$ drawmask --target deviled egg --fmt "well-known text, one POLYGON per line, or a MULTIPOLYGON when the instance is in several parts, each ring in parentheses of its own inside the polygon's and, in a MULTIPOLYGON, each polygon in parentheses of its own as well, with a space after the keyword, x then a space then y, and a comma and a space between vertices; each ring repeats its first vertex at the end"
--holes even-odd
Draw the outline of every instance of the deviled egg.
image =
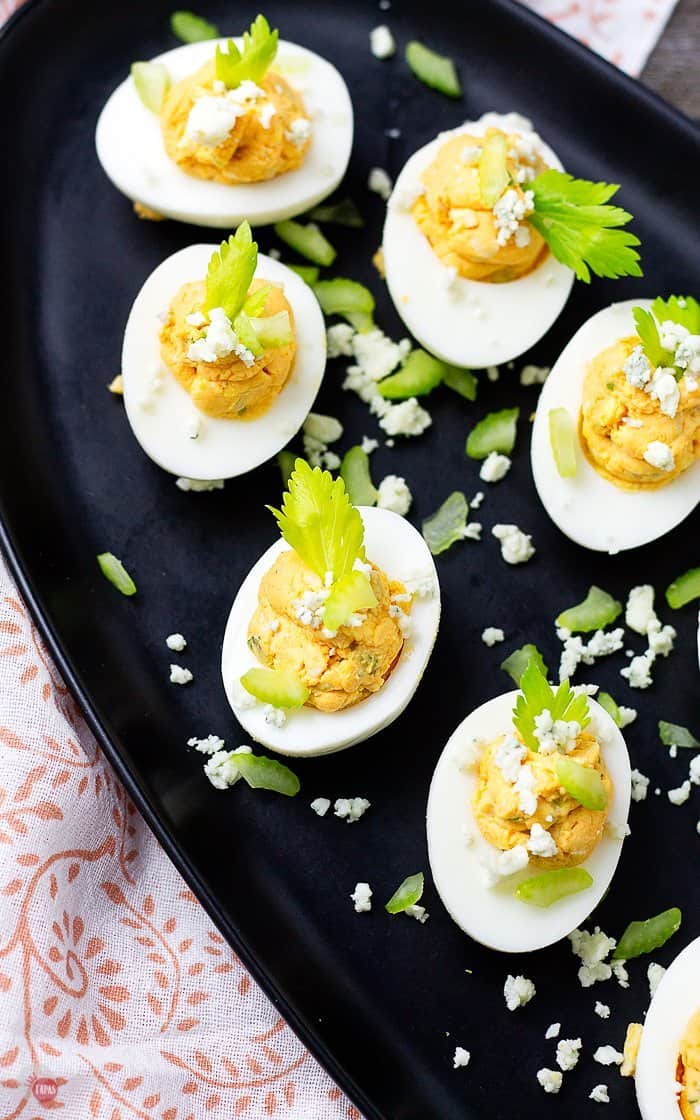
POLYGON ((558 358, 540 394, 532 435, 531 455, 534 479, 540 498, 551 518, 568 537, 588 548, 612 553, 642 545, 670 531, 690 514, 700 499, 700 304, 690 297, 617 302, 591 317, 576 333, 558 358))
POLYGON ((159 265, 144 284, 131 310, 125 331, 122 356, 124 404, 131 428, 146 454, 167 471, 195 480, 223 479, 248 472, 280 450, 301 426, 310 409, 323 378, 326 352, 323 316, 311 289, 288 267, 259 253, 246 222, 223 245, 194 245, 178 251, 159 265))
POLYGON ((437 635, 440 613, 439 585, 434 562, 422 537, 405 518, 384 509, 352 506, 342 480, 297 459, 281 509, 273 511, 283 536, 252 567, 235 598, 226 627, 222 655, 222 673, 226 694, 237 719, 252 738, 280 754, 318 755, 337 751, 368 738, 397 719, 413 696, 427 665, 437 635))
POLYGON ((483 367, 508 361, 524 353, 544 335, 563 309, 576 275, 587 281, 591 270, 603 275, 640 274, 635 236, 619 228, 631 216, 618 208, 604 205, 617 188, 574 179, 562 173, 560 160, 522 115, 490 113, 442 134, 412 155, 399 175, 388 204, 382 245, 388 288, 398 313, 419 343, 443 360, 461 367, 483 367), (590 221, 585 226, 580 216, 590 205, 590 221), (599 252, 601 241, 611 252, 599 252))
POLYGON ((653 998, 645 1019, 636 1065, 636 1092, 642 1120, 696 1120, 700 1113, 700 937, 682 951, 667 970, 653 998))
POLYGON ((427 833, 430 863, 436 888, 453 920, 472 938, 492 948, 507 952, 533 951, 557 941, 581 924, 596 906, 611 882, 621 851, 630 803, 630 765, 624 738, 608 713, 588 696, 575 694, 566 680, 554 691, 533 661, 522 676, 521 689, 493 698, 470 714, 452 734, 437 764, 431 784, 427 809, 427 833))
POLYGON ((97 157, 115 186, 134 202, 138 213, 147 217, 167 217, 203 226, 228 228, 246 219, 257 225, 289 218, 315 205, 333 191, 345 173, 352 145, 354 116, 347 88, 336 68, 309 49, 279 39, 260 15, 241 39, 195 42, 164 53, 148 63, 136 63, 131 74, 111 95, 98 120, 96 135, 97 157))

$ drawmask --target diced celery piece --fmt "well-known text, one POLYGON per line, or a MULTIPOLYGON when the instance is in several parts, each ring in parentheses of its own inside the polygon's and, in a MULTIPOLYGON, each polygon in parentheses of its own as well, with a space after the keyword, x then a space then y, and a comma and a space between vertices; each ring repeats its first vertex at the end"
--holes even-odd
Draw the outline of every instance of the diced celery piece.
POLYGON ((695 599, 700 597, 700 566, 686 572, 672 581, 666 590, 665 595, 668 605, 673 609, 678 609, 695 599))
POLYGON ((674 724, 663 720, 659 720, 658 725, 659 736, 662 743, 668 746, 672 746, 691 749, 700 748, 700 741, 694 736, 690 730, 680 725, 674 724))
POLYGON ((471 370, 459 368, 446 364, 443 380, 445 385, 469 401, 475 401, 477 397, 478 381, 475 375, 471 370))
POLYGON ((585 766, 566 756, 562 756, 557 759, 556 768, 558 780, 566 791, 585 808, 597 811, 603 811, 607 805, 607 795, 601 775, 597 770, 585 766))
POLYGON ((282 477, 283 489, 287 488, 291 475, 294 469, 295 463, 298 457, 295 453, 284 450, 278 453, 277 458, 278 463, 282 477))
POLYGON ((250 324, 262 347, 266 349, 289 345, 295 338, 287 310, 282 310, 272 315, 250 319, 250 324))
POLYGON ((507 139, 502 133, 498 132, 488 137, 484 142, 478 165, 479 183, 481 197, 486 207, 492 208, 505 191, 509 183, 509 176, 507 168, 507 139))
POLYGON ((416 905, 422 896, 424 887, 424 876, 422 872, 407 877, 400 885, 385 905, 385 910, 392 915, 404 912, 410 907, 416 905))
POLYGON ((240 343, 248 349, 252 353, 255 358, 261 357, 264 353, 265 348, 258 336, 252 321, 245 312, 240 312, 235 318, 233 322, 233 329, 240 343))
POLYGON ((170 24, 173 34, 184 43, 191 43, 218 38, 220 33, 217 27, 203 18, 190 11, 176 11, 171 14, 170 24))
POLYGON ((560 613, 556 620, 557 626, 562 627, 572 632, 587 632, 603 629, 616 620, 622 611, 622 605, 608 593, 595 585, 591 585, 585 599, 580 603, 560 613))
POLYGON ((126 596, 133 596, 137 590, 135 583, 122 564, 110 551, 97 555, 97 562, 103 574, 114 587, 122 594, 126 596))
POLYGON ((501 663, 500 668, 509 674, 519 687, 522 677, 529 664, 533 660, 546 679, 549 674, 539 649, 533 644, 528 643, 516 649, 501 663))
POLYGON ((334 632, 346 623, 355 612, 370 609, 378 604, 368 576, 363 572, 354 570, 339 578, 333 585, 324 607, 324 624, 327 629, 334 632))
POLYGON ((373 295, 365 286, 349 278, 337 277, 330 280, 322 280, 313 285, 313 289, 325 316, 340 315, 349 320, 356 330, 364 331, 372 328, 375 303, 373 295))
POLYGON ((407 44, 405 55, 407 63, 416 77, 427 86, 451 98, 459 98, 462 92, 460 83, 454 63, 451 59, 436 53, 419 42, 414 40, 407 44))
POLYGON ((669 938, 679 930, 682 920, 680 908, 673 907, 647 920, 631 922, 624 931, 612 955, 612 960, 621 960, 626 961, 654 951, 664 945, 669 938))
POLYGON ((478 422, 469 434, 466 444, 466 454, 473 459, 484 459, 492 452, 498 452, 504 454, 510 454, 514 448, 519 414, 519 408, 511 408, 488 413, 482 420, 478 422))
POLYGON ((140 99, 147 109, 155 113, 159 113, 171 83, 169 72, 163 64, 152 62, 134 62, 131 67, 131 73, 135 88, 140 99))
POLYGON ((290 671, 256 667, 249 670, 241 676, 241 683, 248 692, 263 703, 267 703, 279 708, 292 709, 303 706, 309 695, 309 691, 303 683, 290 671))
POLYGON ((242 753, 235 755, 235 764, 243 778, 251 788, 263 789, 279 793, 285 796, 294 796, 299 792, 300 782, 297 776, 285 765, 277 761, 264 756, 257 756, 253 754, 242 753))
POLYGON ((469 509, 464 492, 454 491, 445 501, 434 514, 423 521, 422 526, 422 534, 432 554, 438 555, 448 549, 456 542, 464 538, 469 509))
POLYGON ((549 410, 548 417, 550 443, 557 471, 562 478, 573 478, 576 474, 577 467, 576 450, 576 436, 574 424, 567 409, 562 407, 549 410))
POLYGON ((609 693, 602 691, 595 698, 599 704, 611 717, 617 726, 621 726, 621 716, 619 707, 615 700, 609 693))
POLYGON ((401 400, 416 396, 427 395, 443 381, 446 364, 421 349, 413 349, 408 355, 398 371, 379 382, 378 388, 384 398, 392 400, 401 400))
POLYGON ((308 265, 287 264, 287 267, 299 275, 304 282, 313 287, 318 280, 320 272, 318 266, 308 265))
POLYGON ((344 482, 346 490, 353 505, 372 506, 376 504, 378 493, 371 480, 369 457, 361 446, 354 446, 346 452, 341 463, 340 475, 344 482))
POLYGON ((591 887, 594 881, 589 872, 581 867, 557 869, 528 878, 514 890, 515 898, 529 905, 546 908, 566 897, 580 892, 591 887))
POLYGON ((346 198, 333 203, 327 203, 319 205, 312 209, 308 215, 310 219, 320 223, 330 223, 352 228, 360 228, 364 227, 365 222, 358 208, 352 199, 346 198))
POLYGON ((373 329, 375 325, 372 314, 366 312, 358 311, 356 312, 349 312, 345 313, 344 317, 351 326, 359 333, 367 333, 373 329))
POLYGON ((293 220, 285 220, 274 225, 275 232, 279 238, 302 256, 309 260, 314 264, 322 266, 329 266, 335 260, 336 250, 326 238, 317 225, 310 223, 306 225, 293 220))
POLYGON ((249 318, 253 318, 261 316, 266 306, 272 287, 269 283, 264 283, 253 291, 249 291, 244 300, 242 310, 249 318))

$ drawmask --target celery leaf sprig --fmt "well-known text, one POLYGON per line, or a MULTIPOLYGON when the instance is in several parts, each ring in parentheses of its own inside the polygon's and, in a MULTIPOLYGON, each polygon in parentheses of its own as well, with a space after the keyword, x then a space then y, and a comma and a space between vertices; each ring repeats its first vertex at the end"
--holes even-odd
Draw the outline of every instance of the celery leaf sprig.
POLYGON ((609 203, 620 185, 579 179, 555 169, 547 169, 528 185, 533 194, 534 208, 526 219, 543 237, 556 259, 574 271, 577 278, 589 283, 592 273, 605 278, 642 275, 637 248, 640 238, 623 228, 633 217, 628 211, 609 203))
POLYGON ((534 719, 547 709, 553 720, 561 720, 576 721, 583 728, 591 722, 587 698, 585 694, 577 695, 571 687, 568 680, 562 681, 556 690, 551 687, 536 660, 531 659, 520 681, 520 691, 513 710, 513 724, 520 734, 526 746, 537 753, 540 746, 535 734, 536 724, 534 719))
POLYGON ((272 30, 266 18, 260 13, 253 22, 248 30, 243 33, 242 49, 238 47, 233 39, 229 39, 226 51, 217 45, 215 60, 216 78, 224 82, 228 89, 235 89, 244 81, 260 82, 276 57, 279 33, 277 29, 272 30))
POLYGON ((232 322, 242 309, 257 266, 258 250, 257 242, 253 241, 250 225, 244 220, 233 235, 223 242, 210 258, 206 279, 205 310, 209 311, 216 307, 222 307, 232 322))
POLYGON ((671 296, 666 300, 658 296, 653 302, 649 311, 641 307, 633 307, 633 315, 637 332, 645 355, 653 368, 663 367, 673 369, 676 377, 680 379, 684 371, 676 365, 675 352, 663 346, 659 327, 669 321, 682 327, 694 336, 700 335, 700 303, 691 296, 671 296))

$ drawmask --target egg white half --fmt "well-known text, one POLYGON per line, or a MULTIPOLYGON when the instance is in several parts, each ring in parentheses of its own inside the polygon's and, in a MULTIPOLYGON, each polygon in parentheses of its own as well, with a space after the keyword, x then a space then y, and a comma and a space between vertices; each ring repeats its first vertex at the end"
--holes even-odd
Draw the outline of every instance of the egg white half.
MULTIPOLYGON (((504 283, 490 283, 457 277, 450 280, 450 273, 433 250, 410 213, 411 205, 421 191, 421 176, 446 140, 459 134, 483 135, 490 126, 512 131, 519 125, 530 128, 530 122, 511 114, 504 116, 488 112, 482 118, 441 134, 411 156, 400 173, 388 203, 383 239, 384 262, 388 287, 397 312, 416 339, 439 358, 457 366, 479 368, 512 360, 525 352, 539 340, 559 316, 569 296, 574 278, 573 272, 558 262, 550 253, 534 271, 519 279, 504 283)), ((558 158, 546 144, 542 144, 543 155, 551 168, 563 169, 558 158)))
POLYGON ((248 625, 257 605, 260 582, 277 557, 289 547, 280 539, 266 551, 253 567, 238 591, 227 622, 222 651, 222 675, 227 698, 239 722, 252 738, 272 750, 285 755, 312 756, 335 752, 365 740, 393 722, 403 711, 416 691, 425 670, 436 639, 440 615, 440 594, 437 574, 432 556, 419 532, 402 517, 389 511, 370 507, 358 507, 364 524, 366 557, 390 577, 410 586, 427 578, 433 583, 434 593, 428 596, 414 596, 410 617, 410 627, 398 663, 381 689, 356 705, 335 713, 325 713, 310 707, 289 711, 285 725, 278 727, 266 721, 264 705, 252 703, 239 682, 246 670, 260 665, 247 646, 248 625))
POLYGON ((602 351, 623 337, 637 333, 631 310, 636 306, 650 308, 651 300, 639 299, 617 303, 598 312, 584 323, 561 353, 540 393, 532 432, 531 459, 534 480, 539 496, 549 515, 562 532, 575 542, 589 549, 613 553, 643 545, 667 533, 686 518, 700 501, 700 460, 673 481, 657 490, 639 491, 623 490, 599 475, 585 457, 577 435, 577 472, 572 479, 564 479, 558 474, 549 437, 549 411, 555 408, 566 407, 577 431, 585 374, 589 363, 602 351))
MULTIPOLYGON (((435 885, 452 919, 473 939, 500 952, 530 952, 558 941, 580 925, 595 908, 609 886, 618 863, 623 841, 606 830, 592 855, 583 863, 594 879, 592 887, 543 909, 526 904, 513 897, 514 888, 526 878, 542 873, 542 869, 529 867, 489 888, 484 880, 484 867, 496 850, 480 834, 472 811, 472 797, 478 782, 478 767, 465 767, 468 749, 474 738, 488 742, 512 728, 512 710, 518 693, 516 689, 484 703, 462 721, 448 741, 438 761, 431 783, 427 809, 427 835, 430 864, 435 885)), ((629 757, 624 739, 611 717, 596 702, 589 699, 591 722, 588 729, 598 738, 614 788, 608 819, 617 825, 626 823, 629 811, 631 782, 629 757)))
POLYGON ((326 357, 325 326, 318 302, 309 286, 294 271, 267 256, 259 255, 255 277, 282 286, 293 311, 297 350, 291 375, 267 411, 257 418, 248 421, 213 418, 201 412, 161 359, 159 337, 163 315, 181 285, 205 277, 210 256, 218 246, 198 244, 186 247, 164 260, 146 280, 130 312, 124 335, 122 358, 124 402, 129 423, 143 450, 162 468, 174 474, 200 480, 227 478, 248 472, 277 453, 298 431, 312 406, 324 374, 326 357))
MULTIPOLYGON (((167 217, 202 226, 228 228, 247 218, 253 226, 290 218, 317 204, 337 187, 347 168, 353 140, 353 109, 345 82, 334 66, 313 52, 290 42, 280 41, 274 68, 301 93, 312 124, 312 141, 301 167, 265 182, 231 185, 200 179, 186 174, 168 157, 163 144, 159 118, 142 103, 130 76, 111 94, 98 120, 96 135, 97 155, 106 174, 122 193, 167 217)), ((165 65, 173 83, 195 72, 214 55, 217 43, 225 47, 227 38, 180 46, 151 60, 165 65)))
POLYGON ((676 1070, 680 1044, 689 1021, 700 1007, 700 938, 696 938, 679 954, 664 975, 647 1012, 637 1060, 635 1082, 638 1103, 643 1120, 679 1120, 681 1115, 677 1101, 676 1070))

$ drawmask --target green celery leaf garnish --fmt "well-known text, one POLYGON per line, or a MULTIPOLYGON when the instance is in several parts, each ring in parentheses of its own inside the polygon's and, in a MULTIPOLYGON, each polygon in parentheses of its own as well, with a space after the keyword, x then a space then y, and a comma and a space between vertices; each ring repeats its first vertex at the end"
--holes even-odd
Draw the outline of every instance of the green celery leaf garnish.
POLYGON ((323 580, 330 571, 334 581, 351 572, 355 561, 364 559, 364 529, 360 514, 352 505, 341 478, 334 480, 329 472, 312 467, 303 459, 297 459, 287 490, 283 497, 282 510, 268 507, 275 517, 283 537, 300 558, 323 580))
POLYGON ((443 377, 445 385, 469 401, 475 401, 477 397, 478 381, 476 377, 471 370, 459 368, 447 365, 443 377))
POLYGON ((482 420, 478 422, 469 434, 466 444, 466 454, 472 459, 484 459, 492 452, 498 452, 504 454, 510 454, 514 448, 519 414, 519 407, 511 409, 505 409, 487 414, 482 420))
POLYGON ((330 266, 336 258, 336 250, 326 238, 317 225, 310 223, 306 225, 293 220, 286 220, 274 224, 274 231, 279 238, 302 256, 319 266, 330 266))
POLYGON ((556 760, 556 769, 558 780, 565 790, 586 809, 598 811, 604 810, 607 806, 607 796, 602 778, 599 772, 568 757, 562 756, 556 760))
POLYGON ((361 446, 354 446, 345 453, 340 466, 340 476, 344 481, 346 490, 353 505, 372 506, 376 504, 378 493, 371 479, 369 457, 361 446))
POLYGON ((251 788, 268 790, 279 793, 285 796, 294 796, 299 792, 300 782, 297 776, 285 765, 276 760, 267 757, 244 753, 236 753, 232 758, 242 777, 251 788))
POLYGON ((242 309, 256 269, 258 248, 257 243, 253 241, 249 223, 245 220, 227 241, 222 242, 219 249, 214 251, 209 261, 206 283, 205 309, 208 311, 216 307, 222 307, 232 322, 242 309))
POLYGON ((663 720, 659 720, 658 725, 659 736, 662 743, 668 746, 672 746, 691 749, 700 748, 700 741, 694 736, 690 730, 680 725, 674 724, 663 720))
POLYGON ((358 208, 352 199, 346 198, 334 203, 327 203, 317 206, 310 211, 308 216, 311 220, 323 223, 336 224, 351 228, 360 228, 364 227, 365 222, 358 208))
POLYGON ((183 10, 173 12, 170 19, 171 32, 184 43, 191 43, 218 38, 219 32, 218 27, 192 12, 183 10))
POLYGON ((423 521, 422 526, 422 534, 432 554, 437 555, 445 551, 458 541, 464 539, 469 509, 464 492, 454 491, 445 501, 434 514, 423 521))
POLYGON ((373 608, 377 605, 377 600, 372 588, 368 575, 361 571, 350 571, 335 581, 333 585, 329 596, 325 603, 323 617, 325 626, 331 631, 335 632, 346 623, 353 613, 373 608))
POLYGON ((227 52, 217 45, 215 62, 216 78, 224 82, 229 89, 237 88, 245 79, 258 84, 273 62, 277 52, 278 40, 278 30, 272 30, 264 16, 258 15, 248 31, 244 32, 242 50, 239 49, 233 39, 228 39, 227 52))
POLYGON ((550 443, 557 471, 562 478, 571 478, 575 476, 577 468, 576 451, 576 436, 575 427, 567 408, 559 407, 549 410, 548 419, 550 443))
POLYGON ((615 278, 627 275, 642 276, 638 253, 634 246, 641 244, 634 234, 622 228, 633 216, 618 206, 609 205, 608 201, 619 189, 618 185, 578 179, 557 170, 549 169, 538 176, 529 186, 534 196, 534 210, 526 219, 540 232, 556 259, 573 270, 578 279, 589 282, 591 272, 602 277, 615 278))
POLYGON ((645 921, 633 921, 626 928, 616 947, 611 959, 626 961, 651 952, 662 946, 680 928, 682 917, 680 909, 673 907, 645 921))
POLYGON ((554 692, 537 662, 534 658, 529 663, 520 681, 520 691, 513 710, 513 724, 519 732, 526 746, 537 753, 540 744, 535 736, 535 717, 548 709, 553 720, 577 721, 582 729, 591 721, 586 694, 576 695, 566 679, 562 682, 554 692))
POLYGON ((532 906, 547 908, 561 899, 589 888, 593 883, 593 878, 586 869, 579 867, 558 869, 528 878, 515 889, 514 894, 517 899, 532 906))
POLYGON ((481 198, 487 208, 493 208, 508 186, 510 179, 507 167, 507 144, 506 137, 501 133, 494 133, 484 142, 478 164, 479 186, 481 198))
POLYGON ((97 555, 97 562, 103 574, 113 586, 125 596, 133 596, 137 590, 135 583, 122 564, 110 551, 97 555))
POLYGON ((652 313, 640 307, 634 307, 633 314, 637 333, 641 341, 644 352, 652 367, 662 366, 668 367, 673 365, 674 355, 662 347, 656 319, 652 313))
POLYGON ((549 674, 541 653, 535 645, 528 643, 516 649, 501 663, 500 668, 509 674, 519 687, 521 679, 531 660, 535 662, 544 677, 549 674))
POLYGON ((658 296, 652 303, 652 311, 658 323, 662 324, 668 320, 681 325, 694 335, 700 334, 700 304, 693 296, 676 296, 672 295, 666 300, 658 296))
POLYGON ((349 278, 337 277, 331 280, 322 280, 313 284, 314 292, 325 316, 339 315, 349 320, 356 329, 364 331, 372 329, 375 303, 372 293, 363 285, 349 278))
POLYGON ((424 876, 422 872, 406 877, 385 905, 385 910, 393 915, 405 912, 408 908, 417 904, 422 896, 424 887, 424 876))
POLYGON ((169 72, 163 64, 154 62, 134 62, 131 67, 131 74, 137 94, 146 108, 155 113, 159 113, 171 83, 169 72))
POLYGON ((406 60, 410 68, 416 77, 427 86, 451 98, 459 98, 462 92, 460 83, 454 63, 450 58, 442 56, 428 48, 418 41, 410 41, 407 45, 405 53, 406 60))
POLYGON ((447 365, 420 348, 409 352, 399 371, 381 380, 378 385, 379 391, 385 399, 402 400, 415 396, 427 395, 442 382, 447 365))
POLYGON ((666 590, 665 595, 668 605, 673 609, 679 609, 696 598, 700 598, 700 566, 687 571, 672 581, 666 590))
POLYGON ((253 667, 241 676, 240 681, 244 688, 259 701, 284 709, 293 709, 303 706, 309 695, 309 691, 303 683, 290 671, 258 667, 253 667))
POLYGON ((589 589, 585 599, 580 603, 561 612, 556 619, 557 626, 562 627, 572 632, 587 632, 603 629, 614 622, 622 612, 622 604, 605 591, 593 584, 589 589))

